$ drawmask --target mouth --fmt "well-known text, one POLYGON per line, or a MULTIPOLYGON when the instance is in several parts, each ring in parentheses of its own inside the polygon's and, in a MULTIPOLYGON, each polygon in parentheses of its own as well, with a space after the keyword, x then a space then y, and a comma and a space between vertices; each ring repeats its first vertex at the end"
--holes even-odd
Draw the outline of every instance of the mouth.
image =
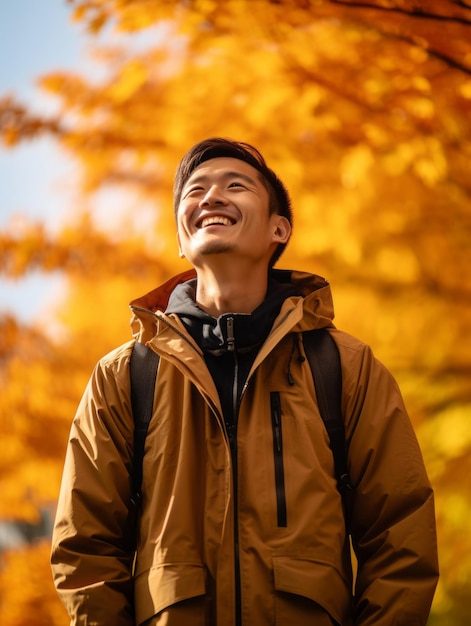
POLYGON ((231 219, 226 216, 218 215, 214 215, 212 216, 208 216, 204 217, 196 223, 197 228, 201 229, 206 227, 215 225, 222 226, 226 226, 226 227, 234 225, 235 221, 231 219))

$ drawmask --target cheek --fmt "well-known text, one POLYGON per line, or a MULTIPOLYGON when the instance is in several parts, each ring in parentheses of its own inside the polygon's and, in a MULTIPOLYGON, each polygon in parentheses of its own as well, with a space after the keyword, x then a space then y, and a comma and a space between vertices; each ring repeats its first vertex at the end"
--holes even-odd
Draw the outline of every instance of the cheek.
POLYGON ((178 210, 176 218, 177 220, 176 227, 177 225, 177 241, 178 247, 180 252, 184 251, 190 245, 191 239, 191 217, 192 211, 191 207, 185 205, 181 205, 178 210))
POLYGON ((197 206, 194 201, 190 202, 188 201, 182 200, 178 208, 176 216, 177 218, 177 223, 180 223, 182 220, 187 221, 192 212, 193 213, 197 206))
POLYGON ((184 206, 180 206, 179 208, 176 216, 177 230, 178 233, 182 233, 186 230, 185 228, 185 224, 188 224, 189 214, 189 213, 188 209, 184 206))

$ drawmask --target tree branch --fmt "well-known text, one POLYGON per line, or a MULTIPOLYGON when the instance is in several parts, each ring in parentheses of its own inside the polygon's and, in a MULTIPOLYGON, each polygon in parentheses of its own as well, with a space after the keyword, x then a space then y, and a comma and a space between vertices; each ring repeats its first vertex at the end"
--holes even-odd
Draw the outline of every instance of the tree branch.
MULTIPOLYGON (((422 11, 413 10, 409 11, 403 8, 397 7, 386 7, 370 2, 355 2, 347 0, 328 0, 329 4, 347 9, 363 9, 368 11, 386 14, 392 14, 399 15, 418 20, 422 20, 442 22, 467 27, 471 27, 471 17, 458 17, 422 11)), ((436 48, 425 33, 419 35, 425 39, 427 44, 424 48, 430 56, 436 58, 445 63, 449 66, 471 76, 471 68, 454 58, 450 55, 436 49, 436 48)), ((375 24, 358 19, 365 27, 374 28, 379 34, 407 42, 413 45, 417 46, 417 42, 414 38, 414 34, 400 34, 391 33, 383 21, 383 25, 375 24)), ((471 28, 467 40, 471 41, 471 28)))
MULTIPOLYGON (((471 19, 463 17, 458 17, 427 12, 421 9, 415 9, 409 10, 398 7, 387 7, 379 5, 375 3, 361 2, 351 2, 347 0, 327 0, 332 4, 351 8, 366 9, 372 9, 389 13, 395 13, 405 15, 417 19, 425 19, 450 22, 464 25, 471 26, 471 19)), ((466 8, 471 8, 462 3, 457 3, 466 8)))

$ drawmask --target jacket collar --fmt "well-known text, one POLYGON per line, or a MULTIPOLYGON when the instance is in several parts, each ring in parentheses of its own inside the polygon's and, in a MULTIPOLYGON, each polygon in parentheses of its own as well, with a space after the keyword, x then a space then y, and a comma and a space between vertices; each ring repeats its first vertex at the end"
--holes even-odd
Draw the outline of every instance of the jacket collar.
MULTIPOLYGON (((310 329, 331 326, 334 316, 330 285, 324 278, 307 272, 274 269, 270 274, 270 284, 274 281, 282 286, 288 286, 290 291, 284 292, 284 303, 281 312, 285 309, 288 301, 297 300, 302 310, 301 314, 295 316, 294 326, 290 329, 297 331, 302 331, 310 329)), ((178 315, 185 313, 190 314, 194 313, 197 317, 204 313, 201 309, 195 310, 194 298, 190 309, 183 311, 182 304, 178 302, 179 298, 177 288, 176 295, 172 297, 178 285, 186 283, 192 284, 192 280, 196 278, 196 273, 193 269, 173 277, 160 286, 141 297, 133 300, 130 304, 133 314, 131 321, 134 336, 140 336, 141 341, 147 341, 155 335, 157 321, 155 313, 159 317, 171 313, 178 315)), ((259 308, 263 312, 264 302, 259 308)), ((189 287, 183 287, 184 291, 189 287)), ((270 303, 266 305, 270 308, 270 303)))
POLYGON ((228 350, 247 351, 260 346, 268 334, 280 310, 282 303, 290 296, 300 295, 295 286, 288 282, 280 282, 271 276, 269 281, 267 294, 264 300, 251 314, 227 313, 216 318, 203 311, 195 302, 196 286, 196 278, 180 284, 175 288, 170 297, 165 314, 174 313, 178 315, 191 335, 202 349, 214 353, 228 350))

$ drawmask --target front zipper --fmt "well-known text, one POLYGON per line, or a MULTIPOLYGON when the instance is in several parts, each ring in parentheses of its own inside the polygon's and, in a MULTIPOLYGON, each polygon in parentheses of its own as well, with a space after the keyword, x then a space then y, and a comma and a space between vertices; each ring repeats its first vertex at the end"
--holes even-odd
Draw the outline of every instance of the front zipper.
POLYGON ((235 348, 234 325, 234 317, 227 317, 227 348, 228 352, 233 354, 234 360, 234 365, 232 387, 232 417, 232 421, 224 419, 229 440, 232 460, 233 476, 234 520, 234 565, 235 587, 235 622, 236 626, 241 626, 242 622, 241 601, 241 575, 240 570, 238 514, 238 474, 237 451, 237 423, 239 403, 238 400, 238 384, 239 366, 237 352, 235 348))
POLYGON ((287 512, 285 486, 283 455, 282 424, 282 417, 280 395, 279 391, 270 392, 271 416, 272 420, 273 443, 275 478, 275 487, 277 510, 277 523, 278 527, 287 527, 287 512))

